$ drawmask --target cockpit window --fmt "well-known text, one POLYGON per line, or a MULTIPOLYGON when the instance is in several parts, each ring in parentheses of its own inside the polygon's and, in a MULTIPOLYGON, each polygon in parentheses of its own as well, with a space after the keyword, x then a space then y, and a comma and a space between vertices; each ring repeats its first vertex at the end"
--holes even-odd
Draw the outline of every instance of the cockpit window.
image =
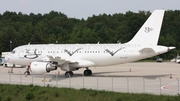
POLYGON ((15 54, 15 50, 12 50, 11 53, 14 54, 15 54))

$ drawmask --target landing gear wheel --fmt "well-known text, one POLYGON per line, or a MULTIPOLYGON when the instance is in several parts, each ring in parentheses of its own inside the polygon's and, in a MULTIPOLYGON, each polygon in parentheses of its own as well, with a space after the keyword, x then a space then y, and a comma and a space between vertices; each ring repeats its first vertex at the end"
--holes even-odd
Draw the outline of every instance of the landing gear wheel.
POLYGON ((90 70, 88 70, 90 76, 91 74, 92 76, 92 71, 90 70))
POLYGON ((84 76, 88 76, 89 75, 88 70, 85 70, 84 72, 84 76))
POLYGON ((68 71, 65 73, 65 77, 68 77, 66 78, 71 77, 74 75, 72 71, 68 71))
POLYGON ((92 71, 90 70, 85 70, 84 72, 84 76, 88 76, 92 75, 92 71))

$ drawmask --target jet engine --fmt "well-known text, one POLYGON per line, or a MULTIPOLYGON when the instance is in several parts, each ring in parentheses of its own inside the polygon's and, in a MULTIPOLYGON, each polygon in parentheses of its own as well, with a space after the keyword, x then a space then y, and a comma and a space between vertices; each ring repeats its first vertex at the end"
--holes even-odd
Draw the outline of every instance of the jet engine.
POLYGON ((30 71, 34 74, 40 74, 49 73, 50 71, 57 70, 57 63, 49 62, 32 62, 30 65, 30 71))

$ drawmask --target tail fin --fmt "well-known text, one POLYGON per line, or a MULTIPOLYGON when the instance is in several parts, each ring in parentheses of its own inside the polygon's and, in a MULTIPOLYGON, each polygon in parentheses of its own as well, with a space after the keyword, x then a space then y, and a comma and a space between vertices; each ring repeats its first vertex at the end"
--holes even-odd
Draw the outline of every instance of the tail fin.
POLYGON ((157 45, 159 37, 160 32, 163 19, 164 15, 164 12, 166 11, 162 10, 155 10, 146 21, 137 33, 133 38, 134 39, 130 40, 127 44, 146 44, 153 45, 157 45))

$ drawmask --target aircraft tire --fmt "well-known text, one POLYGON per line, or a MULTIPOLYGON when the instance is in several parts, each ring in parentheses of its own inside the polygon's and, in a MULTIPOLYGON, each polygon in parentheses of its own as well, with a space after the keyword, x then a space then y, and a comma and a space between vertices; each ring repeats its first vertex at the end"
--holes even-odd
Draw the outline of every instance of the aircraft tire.
POLYGON ((84 72, 84 76, 88 76, 92 75, 92 71, 90 70, 85 70, 84 72))
POLYGON ((91 74, 92 76, 92 71, 90 70, 88 70, 90 76, 91 74))
POLYGON ((74 75, 72 71, 68 71, 65 73, 65 77, 69 78, 69 76, 72 77, 74 75))

